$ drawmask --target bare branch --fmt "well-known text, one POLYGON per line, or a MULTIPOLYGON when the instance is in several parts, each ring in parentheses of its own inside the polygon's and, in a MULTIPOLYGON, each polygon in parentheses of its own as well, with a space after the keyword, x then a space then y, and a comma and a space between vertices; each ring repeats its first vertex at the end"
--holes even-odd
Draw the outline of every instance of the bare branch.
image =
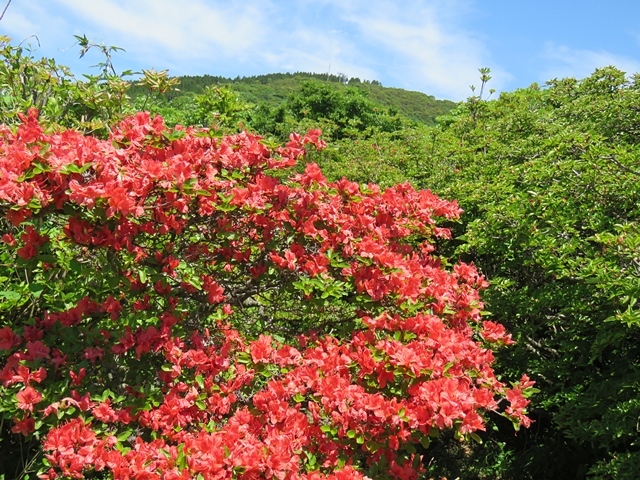
POLYGON ((612 155, 605 156, 601 157, 608 160, 610 160, 617 166, 622 170, 637 176, 640 176, 640 172, 639 172, 628 167, 623 164, 612 154, 612 155))
POLYGON ((0 21, 1 21, 5 14, 5 13, 11 2, 11 0, 8 0, 1 14, 0 15, 0 21))

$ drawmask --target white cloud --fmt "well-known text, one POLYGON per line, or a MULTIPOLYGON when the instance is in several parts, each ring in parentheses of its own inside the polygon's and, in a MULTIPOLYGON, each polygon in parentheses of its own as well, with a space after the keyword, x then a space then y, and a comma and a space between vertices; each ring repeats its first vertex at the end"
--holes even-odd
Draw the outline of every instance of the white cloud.
MULTIPOLYGON (((31 21, 28 17, 20 12, 14 12, 8 11, 2 21, 7 23, 3 26, 7 29, 4 33, 11 37, 16 35, 19 36, 23 35, 23 32, 36 32, 38 29, 36 24, 31 21)), ((18 42, 23 40, 23 38, 15 38, 18 42)))
POLYGON ((127 50, 161 51, 172 56, 178 55, 185 60, 204 57, 217 51, 222 51, 227 55, 242 55, 264 40, 266 22, 264 15, 265 9, 259 9, 250 2, 217 2, 225 6, 213 7, 202 1, 191 1, 182 8, 172 0, 138 0, 134 2, 113 0, 57 0, 75 14, 92 23, 103 31, 118 32, 128 46, 127 50))
POLYGON ((379 55, 368 59, 378 71, 385 71, 393 78, 397 86, 416 89, 458 100, 468 97, 471 93, 469 86, 479 81, 478 68, 486 66, 493 67, 491 87, 498 89, 511 78, 507 73, 491 63, 489 54, 480 39, 460 26, 460 19, 468 14, 469 2, 454 1, 445 3, 410 1, 397 4, 378 0, 370 0, 366 4, 358 0, 351 0, 347 3, 325 0, 337 8, 341 8, 344 20, 356 26, 363 37, 368 43, 378 46, 379 55))
POLYGON ((357 77, 371 80, 376 79, 377 72, 361 62, 363 56, 361 51, 348 37, 344 32, 337 29, 326 29, 315 26, 311 27, 300 24, 296 26, 276 40, 268 52, 264 54, 264 59, 268 66, 276 71, 300 71, 321 73, 344 74, 349 77, 357 77))
POLYGON ((588 76, 594 72, 596 68, 610 66, 614 66, 625 72, 629 75, 640 71, 640 62, 634 59, 619 55, 616 55, 604 50, 597 50, 599 51, 575 49, 562 45, 557 45, 549 41, 545 46, 543 57, 548 63, 543 74, 546 79, 572 77, 580 79, 588 76))
POLYGON ((50 36, 51 31, 57 34, 66 31, 66 24, 63 18, 54 16, 49 17, 46 7, 38 2, 31 1, 27 1, 23 3, 14 3, 9 6, 0 25, 0 33, 5 34, 12 38, 14 44, 24 43, 23 44, 29 43, 35 47, 40 43, 44 43, 50 36))

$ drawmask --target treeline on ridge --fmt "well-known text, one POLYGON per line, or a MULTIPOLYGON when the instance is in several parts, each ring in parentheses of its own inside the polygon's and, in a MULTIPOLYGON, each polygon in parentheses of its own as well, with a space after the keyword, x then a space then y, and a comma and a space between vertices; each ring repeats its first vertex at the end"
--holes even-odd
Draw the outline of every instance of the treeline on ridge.
MULTIPOLYGON (((303 85, 311 81, 316 83, 327 84, 337 91, 344 89, 355 89, 381 108, 390 109, 413 121, 435 126, 435 120, 438 116, 448 113, 455 105, 454 101, 440 100, 424 93, 382 86, 380 82, 347 77, 341 74, 322 74, 306 72, 295 73, 276 73, 256 76, 231 78, 209 75, 176 77, 180 83, 179 91, 169 92, 169 98, 202 94, 207 87, 230 86, 242 100, 255 105, 276 108, 282 105, 290 96, 298 94, 303 85)), ((133 84, 130 90, 131 97, 135 97, 146 94, 145 88, 133 84)))

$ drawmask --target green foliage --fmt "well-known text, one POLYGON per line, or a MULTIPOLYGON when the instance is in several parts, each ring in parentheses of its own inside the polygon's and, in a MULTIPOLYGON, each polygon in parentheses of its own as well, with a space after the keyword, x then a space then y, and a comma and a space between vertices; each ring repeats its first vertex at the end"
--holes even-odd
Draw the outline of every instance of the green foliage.
MULTIPOLYGON (((210 75, 177 77, 180 81, 180 93, 173 94, 170 98, 190 97, 203 93, 207 87, 223 86, 232 88, 243 101, 267 110, 276 109, 283 106, 289 97, 299 95, 302 88, 306 83, 322 84, 339 95, 345 90, 357 90, 380 110, 391 110, 412 121, 428 125, 435 125, 437 116, 446 115, 456 104, 447 100, 437 100, 433 97, 420 92, 413 92, 395 88, 383 87, 379 82, 354 79, 347 80, 344 76, 339 75, 304 73, 278 73, 233 79, 210 75)), ((134 84, 129 92, 133 98, 146 95, 146 90, 134 84)))
POLYGON ((334 90, 322 84, 308 82, 302 84, 300 91, 288 100, 287 106, 296 120, 309 119, 315 120, 327 119, 336 125, 334 135, 337 139, 348 136, 354 137, 368 130, 391 132, 399 129, 401 122, 395 111, 381 108, 369 101, 363 92, 356 89, 334 90))
POLYGON ((271 134, 284 139, 291 130, 303 130, 309 127, 320 127, 325 135, 335 140, 369 136, 374 132, 392 132, 400 129, 403 125, 402 119, 393 112, 378 106, 372 102, 359 90, 353 88, 336 89, 327 84, 316 82, 304 82, 297 93, 292 94, 283 105, 272 109, 264 108, 258 110, 252 119, 251 124, 258 132, 271 134))
POLYGON ((38 108, 43 123, 51 127, 70 127, 104 136, 108 131, 109 125, 118 120, 131 111, 127 91, 130 84, 122 78, 131 72, 116 74, 111 59, 111 54, 121 49, 93 44, 85 37, 75 36, 81 48, 81 58, 90 48, 98 48, 105 56, 105 60, 97 65, 102 72, 98 75, 88 75, 81 81, 76 79, 67 67, 57 65, 53 59, 35 59, 31 50, 26 47, 12 45, 10 39, 0 35, 0 123, 12 125, 18 123, 20 114, 25 114, 29 108, 38 108))
POLYGON ((465 212, 458 233, 457 255, 476 263, 493 284, 485 296, 488 309, 515 334, 517 346, 499 355, 505 373, 525 367, 538 382, 537 411, 544 428, 540 436, 527 431, 529 456, 517 478, 527 478, 525 471, 539 471, 537 478, 580 478, 589 472, 593 478, 636 478, 623 472, 637 472, 637 420, 640 410, 637 394, 640 378, 640 357, 637 301, 640 284, 638 262, 640 198, 640 113, 637 108, 640 92, 636 80, 627 80, 622 72, 611 67, 598 70, 585 80, 563 79, 501 95, 496 101, 484 101, 479 94, 460 106, 432 133, 437 137, 433 152, 413 178, 420 186, 432 188, 445 197, 458 199, 465 212), (553 422, 546 429, 546 418, 553 422))
POLYGON ((411 172, 415 172, 420 169, 431 142, 430 130, 421 126, 406 126, 394 132, 371 131, 368 136, 361 135, 356 137, 332 142, 326 149, 319 152, 314 152, 309 158, 321 166, 328 178, 337 179, 344 177, 360 183, 368 183, 373 182, 386 187, 407 180, 411 172))
POLYGON ((238 124, 244 120, 252 106, 240 99, 238 95, 230 88, 225 86, 207 86, 203 93, 197 95, 192 99, 195 105, 194 118, 189 118, 187 124, 191 125, 214 126, 230 129, 238 129, 238 124))

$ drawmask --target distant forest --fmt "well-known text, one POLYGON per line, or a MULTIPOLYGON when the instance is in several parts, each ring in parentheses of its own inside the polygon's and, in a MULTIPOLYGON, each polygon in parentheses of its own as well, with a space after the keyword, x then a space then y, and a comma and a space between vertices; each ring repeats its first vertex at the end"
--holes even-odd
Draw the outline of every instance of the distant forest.
MULTIPOLYGON (((179 90, 171 93, 171 97, 200 94, 209 86, 222 85, 231 86, 241 99, 252 104, 270 107, 277 107, 287 100, 292 94, 297 93, 305 82, 312 81, 330 84, 338 88, 356 88, 373 102, 392 110, 411 120, 428 125, 435 125, 437 117, 449 113, 457 104, 448 100, 438 100, 433 96, 414 91, 409 91, 397 88, 385 87, 377 80, 361 80, 357 77, 349 78, 342 74, 323 74, 304 72, 294 73, 275 73, 257 76, 228 78, 214 75, 188 76, 175 77, 180 81, 179 90)), ((128 92, 133 97, 146 94, 146 90, 142 87, 134 85, 128 92)))

